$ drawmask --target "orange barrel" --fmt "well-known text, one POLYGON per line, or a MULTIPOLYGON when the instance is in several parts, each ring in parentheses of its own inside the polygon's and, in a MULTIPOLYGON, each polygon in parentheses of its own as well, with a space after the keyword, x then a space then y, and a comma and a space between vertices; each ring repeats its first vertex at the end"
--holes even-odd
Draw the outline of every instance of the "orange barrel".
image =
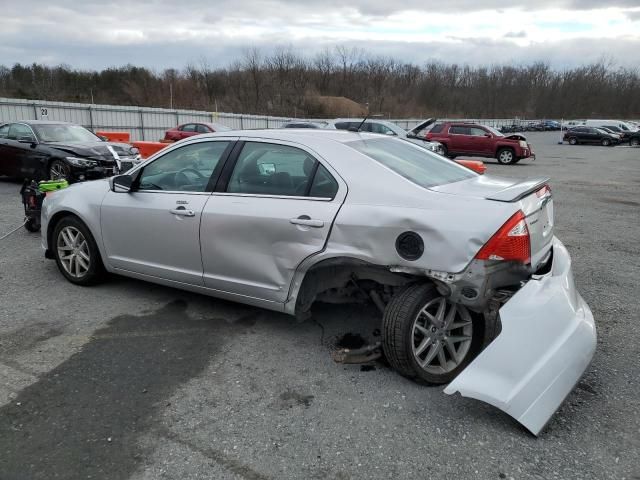
POLYGON ((143 159, 147 158, 169 145, 170 144, 160 142, 142 141, 136 141, 131 143, 134 147, 138 148, 140 154, 143 159))
POLYGON ((99 136, 107 138, 108 141, 116 142, 129 143, 130 141, 130 133, 126 132, 99 131, 95 132, 99 136))
POLYGON ((482 161, 472 160, 467 160, 462 159, 458 160, 454 160, 458 163, 480 174, 484 174, 487 169, 486 165, 482 161))

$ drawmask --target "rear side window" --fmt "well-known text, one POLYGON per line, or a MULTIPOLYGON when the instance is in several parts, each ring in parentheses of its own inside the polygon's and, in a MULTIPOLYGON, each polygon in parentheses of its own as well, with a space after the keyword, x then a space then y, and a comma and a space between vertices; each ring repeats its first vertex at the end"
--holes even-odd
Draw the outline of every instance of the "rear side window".
POLYGON ((239 156, 228 184, 227 192, 232 193, 287 196, 305 196, 315 171, 317 161, 303 150, 290 146, 258 142, 246 142, 239 156))
POLYGON ((310 197, 327 198, 334 198, 338 190, 338 183, 323 165, 319 165, 313 180, 309 194, 310 197))
POLYGON ((181 131, 188 132, 195 132, 196 130, 196 125, 194 124, 185 124, 181 129, 181 131))
POLYGON ((344 144, 365 155, 387 167, 412 182, 426 188, 458 181, 478 176, 475 173, 449 160, 431 152, 421 147, 405 141, 388 138, 358 140, 344 144))

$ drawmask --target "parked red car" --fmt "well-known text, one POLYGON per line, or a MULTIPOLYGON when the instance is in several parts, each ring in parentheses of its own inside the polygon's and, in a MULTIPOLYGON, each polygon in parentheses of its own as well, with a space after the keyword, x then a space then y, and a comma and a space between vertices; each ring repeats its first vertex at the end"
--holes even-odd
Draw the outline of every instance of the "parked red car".
POLYGON ((192 136, 200 134, 231 130, 230 128, 224 125, 216 123, 207 123, 201 122, 199 123, 195 122, 193 123, 188 123, 180 125, 165 132, 164 140, 173 142, 192 136))
POLYGON ((454 122, 444 122, 433 126, 425 135, 426 140, 440 142, 444 149, 444 155, 453 158, 457 156, 476 156, 490 158, 496 158, 500 164, 514 164, 524 158, 535 157, 532 148, 527 142, 525 137, 519 134, 510 134, 506 135, 491 127, 472 123, 454 122))

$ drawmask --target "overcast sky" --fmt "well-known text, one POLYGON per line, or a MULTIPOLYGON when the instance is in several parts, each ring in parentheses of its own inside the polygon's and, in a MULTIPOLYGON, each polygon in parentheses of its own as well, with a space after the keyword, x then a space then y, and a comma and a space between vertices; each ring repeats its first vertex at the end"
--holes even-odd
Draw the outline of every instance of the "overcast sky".
POLYGON ((430 60, 473 64, 526 63, 543 59, 556 68, 570 67, 606 58, 617 65, 636 67, 640 65, 640 0, 532 0, 511 2, 503 0, 259 0, 112 0, 24 0, 3 3, 0 19, 0 64, 40 62, 53 65, 63 63, 78 68, 100 69, 130 63, 160 70, 167 67, 182 68, 189 63, 199 63, 204 57, 211 66, 225 66, 237 59, 246 47, 258 47, 267 52, 275 48, 292 46, 304 54, 311 55, 327 46, 344 45, 361 47, 374 55, 386 55, 420 64, 430 60))

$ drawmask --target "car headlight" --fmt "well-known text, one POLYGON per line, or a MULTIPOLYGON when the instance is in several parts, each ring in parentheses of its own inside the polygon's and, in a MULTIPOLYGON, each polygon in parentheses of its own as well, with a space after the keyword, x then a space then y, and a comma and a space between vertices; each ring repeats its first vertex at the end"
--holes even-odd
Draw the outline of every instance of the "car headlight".
POLYGON ((96 161, 82 158, 74 157, 65 157, 67 161, 73 165, 81 167, 92 167, 97 166, 98 162, 96 161))
POLYGON ((528 148, 526 147, 528 146, 526 141, 520 140, 519 143, 520 147, 524 148, 528 148))

